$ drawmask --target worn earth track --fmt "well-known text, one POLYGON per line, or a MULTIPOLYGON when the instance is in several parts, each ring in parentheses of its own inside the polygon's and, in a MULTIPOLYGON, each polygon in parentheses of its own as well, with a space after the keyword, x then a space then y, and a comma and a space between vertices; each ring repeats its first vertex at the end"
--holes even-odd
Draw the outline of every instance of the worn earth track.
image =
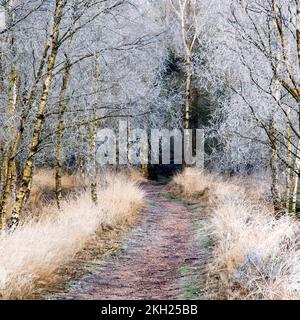
POLYGON ((148 185, 144 187, 147 194, 147 207, 143 210, 141 221, 138 226, 132 229, 120 252, 106 259, 97 269, 73 283, 67 294, 56 298, 61 299, 112 299, 180 299, 185 298, 189 299, 198 298, 199 292, 197 286, 198 271, 201 267, 202 261, 195 236, 195 223, 192 213, 181 203, 171 200, 165 196, 167 186, 158 186, 148 185))

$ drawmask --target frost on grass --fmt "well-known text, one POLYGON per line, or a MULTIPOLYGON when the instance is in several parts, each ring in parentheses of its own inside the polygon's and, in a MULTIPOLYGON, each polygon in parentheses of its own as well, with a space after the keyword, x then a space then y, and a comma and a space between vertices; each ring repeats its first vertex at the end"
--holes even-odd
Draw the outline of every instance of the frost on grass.
POLYGON ((0 237, 0 294, 2 299, 25 298, 33 294, 42 287, 55 279, 55 272, 61 266, 69 262, 85 245, 101 227, 108 227, 113 228, 127 223, 127 220, 137 213, 138 209, 142 206, 144 194, 135 182, 131 181, 124 175, 107 175, 100 184, 98 192, 99 196, 99 205, 94 205, 90 199, 89 190, 63 201, 61 212, 54 207, 46 208, 47 214, 39 221, 28 221, 11 233, 3 231, 0 237))
POLYGON ((175 184, 180 184, 183 195, 189 196, 208 187, 210 191, 210 210, 205 228, 212 240, 211 255, 207 270, 208 278, 208 286, 207 291, 210 297, 218 299, 300 299, 300 270, 299 223, 287 216, 276 219, 266 200, 262 200, 262 195, 256 190, 260 190, 258 185, 255 190, 250 190, 245 181, 237 179, 226 179, 189 169, 174 179, 175 184))

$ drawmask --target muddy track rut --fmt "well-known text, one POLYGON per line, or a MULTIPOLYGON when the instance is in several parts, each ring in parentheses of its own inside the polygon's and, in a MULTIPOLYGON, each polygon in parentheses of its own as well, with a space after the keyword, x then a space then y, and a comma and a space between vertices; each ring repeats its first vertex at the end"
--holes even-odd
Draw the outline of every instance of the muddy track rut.
MULTIPOLYGON (((132 299, 176 299, 191 298, 186 295, 197 290, 194 283, 190 286, 188 281, 197 281, 197 271, 201 266, 201 258, 195 238, 195 227, 192 214, 183 204, 169 199, 165 196, 168 186, 161 186, 148 185, 144 187, 147 195, 147 207, 143 210, 140 223, 130 231, 120 251, 115 255, 109 257, 99 266, 94 271, 75 281, 67 293, 57 299, 91 299, 103 300, 108 299, 112 300, 117 299, 121 300, 132 299)), ((193 292, 192 295, 197 294, 197 292, 193 292)))

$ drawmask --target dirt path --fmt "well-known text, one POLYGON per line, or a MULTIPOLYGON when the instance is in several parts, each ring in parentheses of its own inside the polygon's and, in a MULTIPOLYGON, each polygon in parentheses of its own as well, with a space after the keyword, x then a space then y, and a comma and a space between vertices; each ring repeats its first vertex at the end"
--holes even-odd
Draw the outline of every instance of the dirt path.
POLYGON ((93 272, 76 281, 72 286, 67 295, 59 298, 64 299, 167 299, 192 298, 198 293, 194 283, 190 285, 189 281, 196 282, 198 268, 200 268, 201 260, 196 244, 194 231, 195 227, 192 214, 185 206, 164 196, 167 186, 146 186, 148 204, 143 212, 140 224, 131 231, 120 252, 114 256, 109 257, 106 261, 93 272))

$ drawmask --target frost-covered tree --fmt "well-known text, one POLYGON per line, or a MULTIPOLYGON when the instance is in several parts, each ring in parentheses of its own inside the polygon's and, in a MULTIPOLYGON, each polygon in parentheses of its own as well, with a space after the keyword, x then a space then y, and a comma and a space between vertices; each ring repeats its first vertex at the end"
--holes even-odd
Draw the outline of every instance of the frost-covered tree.
MULTIPOLYGON (((93 1, 85 0, 71 1, 66 0, 52 2, 46 1, 28 2, 27 11, 21 10, 22 16, 17 10, 19 3, 15 1, 14 14, 10 24, 2 35, 2 72, 3 84, 2 99, 7 107, 1 111, 2 130, 1 171, 1 217, 5 218, 7 214, 8 202, 15 192, 15 199, 11 217, 8 223, 10 227, 16 226, 30 192, 34 167, 45 163, 56 166, 56 193, 58 207, 61 200, 61 176, 64 164, 78 162, 90 179, 93 199, 96 203, 95 185, 96 167, 95 158, 96 144, 95 139, 97 129, 103 126, 115 127, 117 118, 127 118, 133 126, 155 124, 159 127, 165 125, 167 117, 163 116, 161 112, 163 106, 166 115, 172 106, 168 97, 163 94, 162 75, 164 71, 165 54, 166 50, 161 38, 165 26, 160 21, 160 13, 151 1, 131 1, 117 0, 93 1)), ((168 119, 169 125, 173 119, 168 119)))
POLYGON ((269 1, 249 0, 239 1, 235 0, 223 5, 223 9, 219 14, 219 30, 216 29, 219 49, 216 53, 214 62, 215 72, 228 87, 228 98, 224 101, 222 110, 217 112, 224 117, 217 127, 217 135, 223 137, 224 157, 221 161, 231 161, 233 166, 250 164, 260 169, 268 165, 266 159, 271 159, 269 164, 272 180, 271 189, 276 212, 282 212, 284 206, 287 211, 295 212, 299 170, 299 106, 298 94, 299 78, 299 18, 298 1, 269 1), (279 186, 280 176, 285 176, 286 184, 285 197, 281 195, 279 186), (237 150, 228 158, 227 151, 237 150), (254 154, 259 151, 260 158, 254 154))

